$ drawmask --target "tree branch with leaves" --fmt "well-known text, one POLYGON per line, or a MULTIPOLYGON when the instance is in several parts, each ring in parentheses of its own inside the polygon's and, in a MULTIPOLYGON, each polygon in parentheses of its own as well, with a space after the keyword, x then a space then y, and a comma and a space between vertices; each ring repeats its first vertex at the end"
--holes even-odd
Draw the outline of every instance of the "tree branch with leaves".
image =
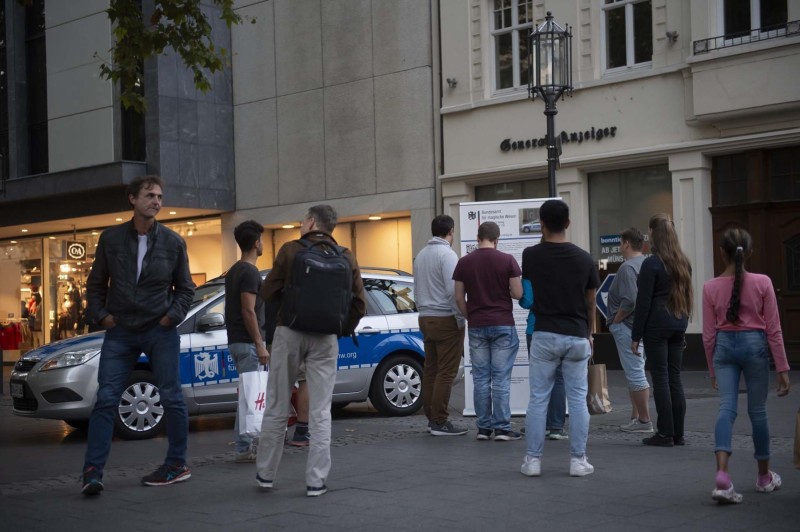
MULTIPOLYGON (((122 106, 141 112, 146 108, 142 85, 144 60, 162 54, 168 48, 172 48, 179 56, 184 65, 192 71, 196 88, 205 93, 212 88, 208 76, 225 68, 229 64, 227 50, 214 43, 212 37, 212 26, 201 7, 201 0, 154 0, 154 11, 145 21, 141 0, 110 0, 110 6, 107 12, 112 25, 115 42, 110 51, 111 55, 110 61, 105 61, 100 65, 101 77, 120 84, 122 106)), ((233 0, 204 0, 219 9, 220 17, 229 28, 242 22, 242 17, 233 11, 233 0)))

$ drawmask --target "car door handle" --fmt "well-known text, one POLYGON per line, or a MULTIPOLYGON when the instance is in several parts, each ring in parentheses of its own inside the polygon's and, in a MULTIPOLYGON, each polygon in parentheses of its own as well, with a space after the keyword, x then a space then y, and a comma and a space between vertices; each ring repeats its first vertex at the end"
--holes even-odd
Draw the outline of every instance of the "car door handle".
POLYGON ((380 333, 380 331, 381 330, 370 327, 366 327, 356 332, 360 335, 371 335, 380 333))

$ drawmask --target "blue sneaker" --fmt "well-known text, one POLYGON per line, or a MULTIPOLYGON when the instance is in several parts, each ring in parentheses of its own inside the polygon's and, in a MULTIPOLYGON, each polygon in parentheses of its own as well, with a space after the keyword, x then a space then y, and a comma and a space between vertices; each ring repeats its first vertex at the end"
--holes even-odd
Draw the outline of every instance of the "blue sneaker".
POLYGON ((172 466, 164 464, 154 472, 142 478, 142 484, 149 486, 160 486, 167 485, 188 480, 191 476, 191 471, 187 465, 177 466, 172 466))
POLYGON ((99 494, 104 488, 102 481, 102 474, 94 467, 89 465, 83 473, 83 486, 81 492, 87 496, 91 496, 99 494))

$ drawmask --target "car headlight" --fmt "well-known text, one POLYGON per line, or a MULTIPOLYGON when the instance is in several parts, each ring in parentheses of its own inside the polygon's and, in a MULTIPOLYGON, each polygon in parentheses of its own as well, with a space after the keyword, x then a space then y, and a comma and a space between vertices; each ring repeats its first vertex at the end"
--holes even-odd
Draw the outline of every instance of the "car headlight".
POLYGON ((89 361, 100 353, 100 348, 91 348, 65 352, 57 355, 45 362, 38 371, 44 371, 75 366, 83 364, 89 361))

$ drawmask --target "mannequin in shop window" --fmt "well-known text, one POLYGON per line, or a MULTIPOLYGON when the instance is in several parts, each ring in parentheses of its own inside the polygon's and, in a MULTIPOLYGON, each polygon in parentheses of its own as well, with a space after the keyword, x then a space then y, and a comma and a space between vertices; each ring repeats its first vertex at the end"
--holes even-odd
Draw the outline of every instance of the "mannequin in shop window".
POLYGON ((58 328, 58 338, 61 339, 71 336, 73 322, 72 322, 71 317, 73 305, 69 293, 64 293, 59 315, 58 328))
POLYGON ((31 284, 30 287, 31 291, 31 295, 27 303, 29 328, 33 338, 34 345, 40 345, 41 341, 36 331, 41 331, 41 315, 42 297, 39 291, 39 287, 35 284, 31 284))

